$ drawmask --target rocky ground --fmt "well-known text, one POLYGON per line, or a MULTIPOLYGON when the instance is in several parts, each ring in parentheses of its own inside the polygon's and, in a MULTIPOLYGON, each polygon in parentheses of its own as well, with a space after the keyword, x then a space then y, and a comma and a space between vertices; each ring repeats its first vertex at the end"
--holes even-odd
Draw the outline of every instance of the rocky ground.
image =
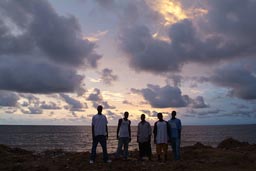
MULTIPOLYGON (((154 156, 153 161, 137 161, 138 152, 136 151, 130 152, 130 157, 128 161, 118 160, 114 160, 109 164, 103 163, 100 153, 95 164, 88 164, 89 153, 87 152, 82 153, 74 152, 65 152, 61 150, 54 150, 37 153, 16 148, 10 148, 0 144, 0 171, 158 171, 201 171, 256 171, 256 145, 240 142, 230 138, 223 141, 215 148, 198 143, 192 146, 181 148, 182 159, 179 161, 173 161, 171 154, 170 154, 167 162, 160 162, 156 161, 156 156, 154 156)), ((109 156, 114 159, 113 154, 109 156)))

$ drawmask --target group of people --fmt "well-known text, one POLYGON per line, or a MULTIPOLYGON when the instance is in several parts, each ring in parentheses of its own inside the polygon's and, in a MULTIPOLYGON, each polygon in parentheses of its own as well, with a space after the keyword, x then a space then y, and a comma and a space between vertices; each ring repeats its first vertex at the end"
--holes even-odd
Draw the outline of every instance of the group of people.
MULTIPOLYGON (((157 114, 158 119, 155 123, 153 128, 154 142, 156 145, 156 149, 157 157, 158 161, 162 161, 162 153, 164 161, 167 161, 168 144, 171 144, 173 154, 175 160, 180 160, 180 147, 181 131, 182 127, 180 119, 176 118, 176 111, 172 111, 170 121, 164 121, 162 112, 157 114)), ((103 158, 104 162, 109 163, 111 162, 108 155, 107 150, 108 128, 107 126, 108 122, 106 116, 102 114, 103 107, 100 104, 97 108, 98 113, 92 117, 92 136, 93 140, 90 159, 90 163, 93 164, 96 158, 96 149, 99 142, 102 146, 103 158)), ((152 159, 151 140, 152 131, 150 123, 146 119, 145 113, 141 115, 141 120, 138 125, 137 130, 137 140, 139 147, 139 161, 146 157, 150 160, 152 159)), ((124 117, 118 120, 117 134, 118 146, 115 155, 116 158, 120 158, 121 154, 125 161, 128 157, 128 147, 131 140, 131 122, 128 118, 130 113, 124 111, 124 117)))

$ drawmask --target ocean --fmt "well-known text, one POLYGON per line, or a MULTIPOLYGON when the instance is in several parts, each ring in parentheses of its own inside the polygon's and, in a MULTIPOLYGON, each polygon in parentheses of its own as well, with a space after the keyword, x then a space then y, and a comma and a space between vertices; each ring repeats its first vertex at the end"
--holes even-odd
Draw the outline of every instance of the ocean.
MULTIPOLYGON (((91 126, 18 126, 0 125, 0 144, 4 144, 12 147, 16 147, 34 151, 37 152, 54 149, 62 149, 66 151, 70 151, 81 152, 90 151, 92 142, 91 133, 91 126)), ((218 126, 183 126, 181 142, 181 146, 187 146, 195 144, 196 142, 200 142, 206 145, 210 145, 216 147, 218 143, 227 138, 231 137, 240 141, 248 142, 252 144, 256 144, 256 124, 254 125, 240 125, 218 126)), ((116 133, 116 126, 109 126, 108 152, 112 153, 116 151, 117 146, 116 133)), ((132 125, 132 140, 129 146, 129 150, 133 150, 138 149, 138 145, 136 141, 136 135, 137 127, 132 125)), ((101 151, 101 148, 98 148, 98 151, 101 151)))

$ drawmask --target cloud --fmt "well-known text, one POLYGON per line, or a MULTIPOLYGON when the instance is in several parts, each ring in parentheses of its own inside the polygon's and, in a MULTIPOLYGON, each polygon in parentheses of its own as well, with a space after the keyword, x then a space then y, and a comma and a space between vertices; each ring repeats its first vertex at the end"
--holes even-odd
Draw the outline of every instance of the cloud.
POLYGON ((191 99, 191 103, 193 108, 206 108, 210 106, 206 104, 203 97, 202 96, 198 96, 194 99, 191 99))
POLYGON ((181 90, 177 87, 172 87, 168 85, 161 87, 157 85, 148 84, 146 88, 140 90, 136 90, 136 92, 140 92, 146 101, 148 101, 152 107, 158 108, 177 107, 186 107, 189 103, 189 96, 185 95, 182 95, 182 94, 181 90))
POLYGON ((87 101, 88 100, 93 102, 93 107, 97 108, 98 105, 102 105, 104 108, 105 109, 114 109, 117 107, 109 105, 107 101, 104 101, 103 97, 102 97, 100 89, 95 88, 93 93, 92 93, 87 97, 87 101))
POLYGON ((6 106, 13 107, 17 106, 18 100, 20 99, 18 95, 15 93, 7 91, 0 91, 0 106, 6 106))
POLYGON ((246 60, 235 61, 237 62, 227 64, 222 66, 215 70, 215 73, 210 77, 210 81, 215 84, 219 86, 225 87, 229 89, 230 89, 230 95, 236 97, 243 99, 249 100, 256 99, 256 60, 248 60, 244 59, 246 60))
POLYGON ((61 93, 60 95, 65 101, 65 102, 70 106, 66 107, 72 111, 83 111, 84 106, 85 107, 83 103, 82 103, 78 100, 74 98, 73 98, 68 95, 61 93))
POLYGON ((125 100, 121 103, 128 105, 132 105, 133 107, 133 103, 127 100, 125 100))
POLYGON ((51 102, 47 103, 43 101, 41 105, 40 106, 41 109, 52 110, 58 110, 62 108, 60 107, 56 104, 57 103, 51 102))
POLYGON ((147 84, 147 88, 141 89, 136 89, 132 88, 131 91, 138 94, 141 94, 144 98, 152 107, 159 108, 178 107, 186 107, 190 105, 194 108, 205 108, 209 106, 204 102, 204 98, 201 96, 199 96, 194 99, 191 98, 187 95, 182 95, 181 89, 177 87, 173 87, 169 85, 163 86, 165 87, 161 87, 158 85, 147 84))
POLYGON ((102 101, 103 99, 101 94, 100 89, 95 88, 93 93, 90 94, 87 98, 87 100, 92 101, 102 101))
POLYGON ((0 83, 0 89, 20 92, 39 93, 72 92, 78 89, 84 76, 77 74, 77 70, 80 66, 93 67, 97 67, 97 61, 102 57, 95 53, 95 44, 87 40, 83 40, 80 26, 76 18, 72 16, 60 16, 48 2, 49 1, 40 0, 36 1, 4 1, 0 2, 0 9, 1 13, 0 20, 0 83))
POLYGON ((4 61, 0 63, 0 89, 29 93, 42 93, 65 92, 73 92, 79 89, 82 81, 84 77, 80 75, 76 74, 75 70, 71 68, 44 61, 40 61, 23 59, 12 59, 5 57, 0 57, 0 61, 4 61))
POLYGON ((255 42, 256 35, 254 31, 256 27, 256 24, 251 22, 250 18, 256 14, 254 9, 256 6, 256 2, 248 0, 241 2, 239 0, 222 2, 221 0, 213 1, 208 1, 208 13, 202 16, 198 19, 185 19, 171 25, 169 27, 167 31, 169 41, 161 40, 153 36, 154 30, 153 28, 146 25, 142 22, 131 26, 122 28, 120 36, 120 45, 122 49, 127 55, 124 55, 129 59, 131 67, 138 71, 145 71, 153 73, 158 73, 176 72, 180 71, 185 64, 190 63, 196 63, 208 65, 216 64, 221 61, 227 61, 231 59, 242 58, 246 56, 254 56, 256 51, 255 42))
POLYGON ((42 114, 43 112, 43 111, 40 107, 36 106, 32 106, 34 107, 30 107, 26 108, 29 110, 23 109, 21 109, 21 112, 25 114, 42 114))
POLYGON ((112 82, 117 80, 118 78, 118 76, 113 74, 112 72, 114 72, 110 69, 106 68, 102 70, 101 73, 101 79, 104 81, 102 82, 108 85, 112 85, 112 82))

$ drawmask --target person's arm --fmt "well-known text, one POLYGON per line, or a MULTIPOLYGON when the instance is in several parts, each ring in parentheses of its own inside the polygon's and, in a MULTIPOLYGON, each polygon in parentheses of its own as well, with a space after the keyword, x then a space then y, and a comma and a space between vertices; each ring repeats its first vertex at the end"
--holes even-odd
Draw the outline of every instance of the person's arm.
POLYGON ((156 145, 156 141, 157 131, 157 122, 155 122, 154 127, 153 134, 154 132, 154 142, 156 145))
POLYGON ((151 138, 152 130, 150 123, 148 123, 148 141, 151 142, 151 138))
POLYGON ((140 128, 139 130, 140 122, 137 127, 137 142, 139 142, 140 132, 140 128))
POLYGON ((119 138, 119 132, 122 120, 123 119, 119 119, 118 123, 117 132, 117 136, 116 136, 118 140, 119 138))
POLYGON ((131 121, 129 120, 128 130, 129 134, 129 141, 131 141, 131 121))
POLYGON ((168 142, 171 142, 171 127, 169 123, 170 122, 166 122, 167 126, 167 132, 168 138, 168 142))
POLYGON ((106 124, 106 140, 108 140, 108 126, 106 124))
POLYGON ((180 119, 179 121, 178 133, 178 137, 180 140, 181 136, 181 131, 182 127, 180 119))
POLYGON ((92 138, 94 139, 95 138, 94 129, 94 125, 92 125, 92 138))

